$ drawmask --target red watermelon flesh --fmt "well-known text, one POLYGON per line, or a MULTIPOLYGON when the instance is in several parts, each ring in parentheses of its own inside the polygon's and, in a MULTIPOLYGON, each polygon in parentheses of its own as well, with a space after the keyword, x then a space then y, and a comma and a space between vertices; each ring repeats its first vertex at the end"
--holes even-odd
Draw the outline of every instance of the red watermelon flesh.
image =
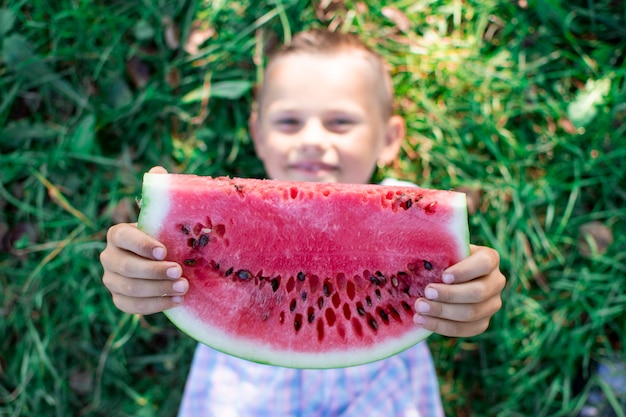
POLYGON ((164 312, 178 327, 199 341, 227 353, 253 361, 289 367, 324 368, 350 366, 382 359, 409 347, 427 337, 430 333, 413 325, 413 305, 428 283, 440 281, 443 270, 469 255, 466 197, 460 193, 408 187, 293 182, 168 174, 145 174, 139 227, 165 244, 168 250, 168 260, 179 262, 190 285, 183 305, 164 312))

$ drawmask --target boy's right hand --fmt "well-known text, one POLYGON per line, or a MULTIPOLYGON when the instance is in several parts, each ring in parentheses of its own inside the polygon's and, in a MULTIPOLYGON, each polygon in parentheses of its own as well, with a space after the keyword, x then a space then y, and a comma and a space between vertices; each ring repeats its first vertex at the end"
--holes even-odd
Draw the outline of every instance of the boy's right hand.
MULTIPOLYGON (((179 305, 188 289, 187 279, 181 278, 182 272, 181 266, 174 262, 164 261, 166 254, 166 249, 163 244, 137 228, 136 224, 123 224, 112 225, 107 234, 107 244, 104 250, 100 255, 100 260, 104 269, 103 282, 106 288, 111 292, 114 304, 122 311, 133 314, 150 314, 159 312, 179 305)), ((168 173, 163 167, 154 167, 148 172, 153 173, 168 173)))
POLYGON ((109 229, 107 235, 107 246, 100 255, 101 263, 104 269, 103 282, 107 289, 111 292, 114 304, 121 310, 128 313, 151 314, 168 309, 180 304, 188 288, 187 279, 181 278, 182 270, 181 266, 174 262, 164 261, 166 254, 166 249, 161 243, 137 228, 136 224, 116 224, 109 229))

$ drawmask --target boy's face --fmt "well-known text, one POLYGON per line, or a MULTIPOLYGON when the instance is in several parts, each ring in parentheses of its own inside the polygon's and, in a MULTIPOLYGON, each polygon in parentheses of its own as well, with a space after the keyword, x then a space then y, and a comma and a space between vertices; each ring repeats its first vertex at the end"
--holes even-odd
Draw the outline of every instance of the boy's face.
POLYGON ((384 117, 380 92, 376 84, 381 82, 372 66, 363 55, 357 52, 347 52, 343 54, 312 54, 300 53, 278 58, 268 69, 258 113, 251 116, 251 131, 257 153, 264 163, 269 178, 284 180, 321 182, 368 183, 378 161, 386 163, 394 159, 397 154, 404 135, 404 120, 398 116, 384 117))

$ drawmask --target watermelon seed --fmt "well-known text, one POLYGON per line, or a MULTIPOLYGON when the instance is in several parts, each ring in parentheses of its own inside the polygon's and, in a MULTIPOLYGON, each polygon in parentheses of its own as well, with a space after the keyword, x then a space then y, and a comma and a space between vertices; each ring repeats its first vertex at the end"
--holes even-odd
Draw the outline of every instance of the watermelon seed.
POLYGON ((331 295, 332 291, 332 285, 327 281, 325 281, 323 285, 323 291, 325 296, 328 297, 331 295))
POLYGON ((248 280, 252 278, 252 274, 249 271, 245 270, 239 270, 237 273, 238 278, 242 280, 248 280))
POLYGON ((366 303, 370 308, 372 305, 372 301, 369 295, 367 296, 366 297, 366 303))
POLYGON ((310 306, 307 311, 308 315, 307 319, 309 324, 313 322, 315 318, 314 309, 312 306, 310 306))
POLYGON ((397 288, 399 284, 398 281, 397 277, 396 276, 392 276, 391 280, 392 282, 393 287, 396 287, 397 288))
POLYGON ((425 269, 429 271, 432 270, 433 266, 432 265, 429 261, 424 260, 424 265, 425 269))
POLYGON ((378 324, 374 318, 370 315, 368 313, 367 317, 367 321, 370 327, 376 332, 378 328, 378 324))
POLYGON ((305 279, 305 275, 301 270, 297 275, 297 279, 301 282, 303 282, 305 279))
POLYGON ((405 301, 402 301, 402 306, 405 310, 411 314, 413 314, 413 310, 409 304, 405 301))
POLYGON ((300 314, 296 314, 294 321, 294 327, 296 331, 296 332, 300 330, 302 323, 302 315, 300 314))
POLYGON ((296 299, 292 299, 292 300, 290 304, 290 311, 293 312, 294 312, 297 306, 297 302, 296 299))
POLYGON ((225 271, 225 277, 230 276, 233 272, 233 267, 231 267, 225 271))
POLYGON ((399 313, 392 305, 388 305, 388 308, 391 315, 398 321, 402 322, 401 317, 399 313))
POLYGON ((206 246, 209 241, 209 237, 205 234, 204 234, 200 236, 199 243, 202 247, 206 246))
POLYGON ((406 210, 410 208, 412 205, 412 200, 410 199, 408 199, 405 203, 403 208, 406 210))
POLYGON ((375 292, 377 299, 380 300, 382 299, 382 297, 381 293, 379 289, 376 289, 375 292))
POLYGON ((318 306, 320 310, 322 309, 324 304, 324 300, 323 297, 319 297, 318 302, 318 306))
POLYGON ((266 321, 267 320, 269 316, 269 312, 265 312, 262 317, 262 321, 266 321))
POLYGON ((389 318, 387 313, 380 307, 378 307, 377 310, 378 315, 381 317, 383 321, 387 324, 389 323, 389 318))
POLYGON ((280 282, 279 278, 273 278, 271 281, 271 285, 273 292, 275 292, 279 289, 280 283, 280 282))
POLYGON ((361 302, 357 302, 356 307, 358 314, 362 316, 365 316, 366 313, 364 308, 361 302))
POLYGON ((197 240, 193 238, 189 238, 187 242, 187 244, 189 247, 196 248, 198 244, 197 240))
POLYGON ((382 283, 382 281, 377 277, 373 275, 371 276, 370 277, 370 282, 375 285, 380 286, 382 283))
POLYGON ((301 296, 303 302, 306 302, 307 297, 307 293, 306 291, 302 291, 301 296))
POLYGON ((185 224, 184 223, 181 227, 181 230, 183 234, 188 235, 190 232, 190 226, 185 224))
POLYGON ((196 264, 196 260, 194 259, 185 259, 184 262, 185 265, 190 266, 194 266, 196 264))
POLYGON ((282 324, 284 321, 284 313, 282 310, 279 315, 279 322, 282 324))

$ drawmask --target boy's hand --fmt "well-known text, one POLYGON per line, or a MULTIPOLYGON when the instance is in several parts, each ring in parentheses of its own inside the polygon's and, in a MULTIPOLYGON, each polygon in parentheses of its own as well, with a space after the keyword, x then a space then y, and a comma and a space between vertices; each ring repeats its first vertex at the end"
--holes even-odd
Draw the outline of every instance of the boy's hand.
MULTIPOLYGON (((103 282, 107 289, 111 292, 114 303, 121 310, 128 313, 151 314, 171 308, 181 303, 188 288, 187 279, 181 278, 182 270, 181 266, 174 262, 164 261, 166 254, 166 249, 161 243, 138 229, 136 224, 119 224, 111 227, 107 234, 107 245, 100 255, 100 260, 104 269, 103 282)), ((166 172, 163 168, 158 167, 150 170, 150 172, 166 172)))
POLYGON ((414 322, 419 326, 445 336, 464 337, 478 335, 487 329, 491 317, 500 309, 502 304, 501 293, 506 283, 506 279, 499 269, 499 254, 493 249, 486 247, 471 245, 471 255, 462 261, 448 268, 443 275, 444 283, 428 285, 425 292, 426 298, 421 298, 416 301, 414 322))

